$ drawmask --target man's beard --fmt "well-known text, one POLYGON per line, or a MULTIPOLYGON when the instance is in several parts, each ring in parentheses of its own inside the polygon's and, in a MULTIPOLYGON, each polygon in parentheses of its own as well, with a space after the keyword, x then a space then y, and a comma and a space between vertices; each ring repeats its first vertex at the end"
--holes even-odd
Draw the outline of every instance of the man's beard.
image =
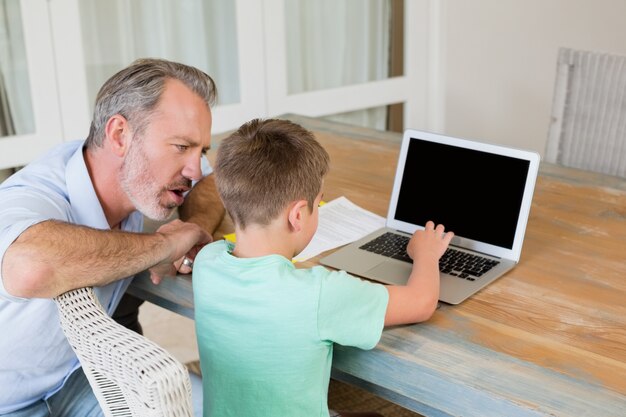
MULTIPOLYGON (((143 150, 143 144, 142 139, 135 136, 132 140, 128 153, 121 167, 121 176, 120 180, 122 188, 137 210, 146 216, 153 220, 161 221, 166 220, 171 216, 177 204, 171 202, 164 206, 160 202, 162 196, 167 193, 168 187, 163 187, 158 184, 150 174, 150 163, 143 150)), ((183 178, 180 183, 188 183, 183 178)))

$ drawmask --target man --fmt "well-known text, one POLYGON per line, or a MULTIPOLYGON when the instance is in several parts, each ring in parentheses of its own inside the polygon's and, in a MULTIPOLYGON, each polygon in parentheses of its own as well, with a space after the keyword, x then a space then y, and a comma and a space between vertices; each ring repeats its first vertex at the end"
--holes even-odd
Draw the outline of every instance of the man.
POLYGON ((101 411, 78 362, 60 327, 53 297, 72 289, 93 285, 100 302, 109 314, 113 313, 134 274, 149 268, 154 284, 158 284, 165 275, 192 271, 184 257, 192 259, 201 247, 212 240, 210 233, 221 221, 224 211, 216 191, 207 162, 202 170, 203 154, 209 149, 212 118, 210 108, 217 96, 213 80, 206 74, 192 67, 164 60, 146 59, 136 61, 110 78, 98 93, 89 135, 86 140, 61 144, 8 179, 0 187, 0 325, 3 335, 0 341, 0 415, 21 416, 102 416, 101 411), (185 202, 180 217, 189 221, 174 220, 163 225, 154 233, 142 233, 143 216, 164 221, 185 202))

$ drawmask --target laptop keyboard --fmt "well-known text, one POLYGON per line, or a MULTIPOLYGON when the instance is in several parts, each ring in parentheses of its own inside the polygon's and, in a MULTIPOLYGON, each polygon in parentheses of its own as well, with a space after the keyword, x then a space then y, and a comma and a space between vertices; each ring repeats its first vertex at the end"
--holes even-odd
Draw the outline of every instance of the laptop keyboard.
POLYGON ((383 234, 359 247, 359 248, 370 252, 412 263, 412 260, 406 252, 406 248, 410 239, 405 236, 387 232, 383 234))
MULTIPOLYGON (((439 268, 441 272, 454 276, 472 281, 480 277, 499 263, 499 261, 457 250, 452 248, 448 248, 439 261, 439 268)), ((406 248, 410 238, 402 235, 387 232, 361 246, 360 249, 403 261, 411 263, 413 262, 406 252, 406 248)))

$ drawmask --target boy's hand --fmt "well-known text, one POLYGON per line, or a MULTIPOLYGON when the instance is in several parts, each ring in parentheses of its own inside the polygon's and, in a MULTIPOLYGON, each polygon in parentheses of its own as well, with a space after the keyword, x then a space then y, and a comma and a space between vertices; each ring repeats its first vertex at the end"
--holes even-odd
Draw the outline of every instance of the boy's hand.
POLYGON ((440 224, 435 227, 434 222, 428 221, 425 226, 425 230, 418 230, 414 233, 407 246, 407 254, 415 261, 417 257, 424 259, 433 258, 438 261, 447 248, 454 235, 454 232, 445 232, 444 225, 440 224))

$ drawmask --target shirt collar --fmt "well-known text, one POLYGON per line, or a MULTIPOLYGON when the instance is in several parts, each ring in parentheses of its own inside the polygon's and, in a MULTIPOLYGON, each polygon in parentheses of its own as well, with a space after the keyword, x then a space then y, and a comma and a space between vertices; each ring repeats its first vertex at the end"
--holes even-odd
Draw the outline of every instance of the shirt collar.
POLYGON ((75 219, 76 223, 100 229, 110 229, 99 200, 93 186, 84 158, 83 152, 84 144, 77 149, 68 162, 65 175, 69 199, 75 219))
MULTIPOLYGON (((76 223, 99 229, 106 230, 110 228, 103 210, 92 183, 86 164, 83 151, 84 142, 75 152, 68 161, 65 174, 69 200, 76 223)), ((123 220, 120 226, 121 230, 137 232, 143 230, 143 215, 138 211, 134 211, 127 218, 123 220)))

